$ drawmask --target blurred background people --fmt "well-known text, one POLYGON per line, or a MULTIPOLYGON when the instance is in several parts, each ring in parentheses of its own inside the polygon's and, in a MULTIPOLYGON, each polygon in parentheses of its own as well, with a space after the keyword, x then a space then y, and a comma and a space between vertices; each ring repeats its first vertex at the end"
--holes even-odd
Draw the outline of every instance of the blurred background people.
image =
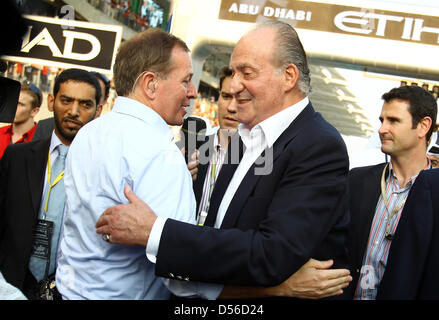
POLYGON ((34 119, 40 108, 42 100, 42 95, 39 89, 34 84, 27 82, 22 84, 14 120, 12 124, 0 128, 0 158, 1 158, 6 148, 11 144, 13 144, 32 141, 37 124, 34 119))

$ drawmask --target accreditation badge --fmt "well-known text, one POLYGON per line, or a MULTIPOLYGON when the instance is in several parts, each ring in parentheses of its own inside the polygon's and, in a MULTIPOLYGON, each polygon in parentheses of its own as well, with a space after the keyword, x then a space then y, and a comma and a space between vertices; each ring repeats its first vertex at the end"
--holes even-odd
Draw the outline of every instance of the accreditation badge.
POLYGON ((33 239, 32 256, 44 259, 50 259, 50 245, 54 227, 54 222, 50 221, 38 219, 34 231, 33 239))

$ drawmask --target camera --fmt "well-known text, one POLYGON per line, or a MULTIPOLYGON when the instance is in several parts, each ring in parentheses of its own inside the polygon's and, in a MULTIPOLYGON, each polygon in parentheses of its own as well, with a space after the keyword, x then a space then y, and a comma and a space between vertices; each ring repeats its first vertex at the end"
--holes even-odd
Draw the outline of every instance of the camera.
MULTIPOLYGON (((8 31, 1 34, 4 36, 0 45, 0 56, 20 49, 21 39, 26 30, 26 24, 14 2, 10 0, 2 1, 2 9, 0 12, 0 28, 8 31)), ((8 123, 13 122, 15 115, 21 87, 21 84, 17 81, 0 76, 0 122, 4 122, 8 123)), ((7 67, 6 63, 0 60, 0 75, 6 71, 7 67)))

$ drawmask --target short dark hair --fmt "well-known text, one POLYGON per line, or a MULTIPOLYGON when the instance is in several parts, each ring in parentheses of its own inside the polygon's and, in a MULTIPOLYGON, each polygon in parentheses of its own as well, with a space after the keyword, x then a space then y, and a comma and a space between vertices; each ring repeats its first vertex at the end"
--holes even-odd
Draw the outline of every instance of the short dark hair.
POLYGON ((90 72, 94 75, 99 79, 103 81, 104 82, 105 92, 103 93, 101 91, 101 95, 103 94, 104 96, 104 98, 108 98, 109 94, 110 86, 110 81, 104 74, 96 72, 90 72))
POLYGON ((53 91, 54 97, 56 97, 62 83, 69 81, 83 82, 87 83, 91 85, 95 88, 95 92, 96 105, 99 105, 100 100, 101 96, 101 91, 99 82, 95 76, 90 72, 80 69, 70 68, 72 69, 67 69, 63 71, 56 77, 53 91))
POLYGON ((409 103, 409 110, 408 110, 412 117, 412 128, 415 128, 421 120, 425 117, 430 117, 432 120, 432 124, 427 134, 426 138, 427 144, 436 126, 437 110, 437 104, 436 100, 433 95, 421 87, 417 86, 400 86, 402 87, 395 88, 384 94, 383 94, 382 98, 385 102, 389 102, 394 99, 398 99, 410 102, 409 103))
POLYGON ((224 78, 230 77, 232 76, 233 72, 231 68, 227 66, 224 66, 220 71, 219 89, 221 91, 223 83, 223 81, 226 79, 224 78))

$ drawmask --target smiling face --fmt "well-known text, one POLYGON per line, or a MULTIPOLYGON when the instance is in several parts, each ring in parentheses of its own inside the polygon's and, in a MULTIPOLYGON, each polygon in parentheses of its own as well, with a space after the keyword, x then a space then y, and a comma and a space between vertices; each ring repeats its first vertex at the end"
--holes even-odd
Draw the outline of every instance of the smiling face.
POLYGON ((90 84, 78 81, 68 80, 68 81, 61 83, 56 98, 52 95, 48 95, 49 108, 54 112, 55 126, 55 133, 65 145, 69 145, 81 127, 85 125, 85 124, 99 116, 101 111, 101 106, 96 104, 96 96, 95 88, 90 84))
POLYGON ((169 125, 181 125, 186 112, 185 107, 190 106, 190 99, 196 98, 196 90, 192 80, 193 71, 192 70, 192 64, 189 53, 183 49, 177 46, 172 49, 171 62, 174 67, 168 74, 166 77, 158 79, 157 84, 153 84, 157 87, 157 104, 154 108, 169 125))
POLYGON ((257 124, 278 112, 283 108, 284 100, 283 81, 282 74, 277 67, 273 64, 273 51, 275 47, 276 30, 269 28, 262 28, 253 31, 242 38, 236 46, 233 52, 230 65, 234 73, 231 82, 231 92, 235 97, 237 102, 238 120, 250 129, 257 124))

